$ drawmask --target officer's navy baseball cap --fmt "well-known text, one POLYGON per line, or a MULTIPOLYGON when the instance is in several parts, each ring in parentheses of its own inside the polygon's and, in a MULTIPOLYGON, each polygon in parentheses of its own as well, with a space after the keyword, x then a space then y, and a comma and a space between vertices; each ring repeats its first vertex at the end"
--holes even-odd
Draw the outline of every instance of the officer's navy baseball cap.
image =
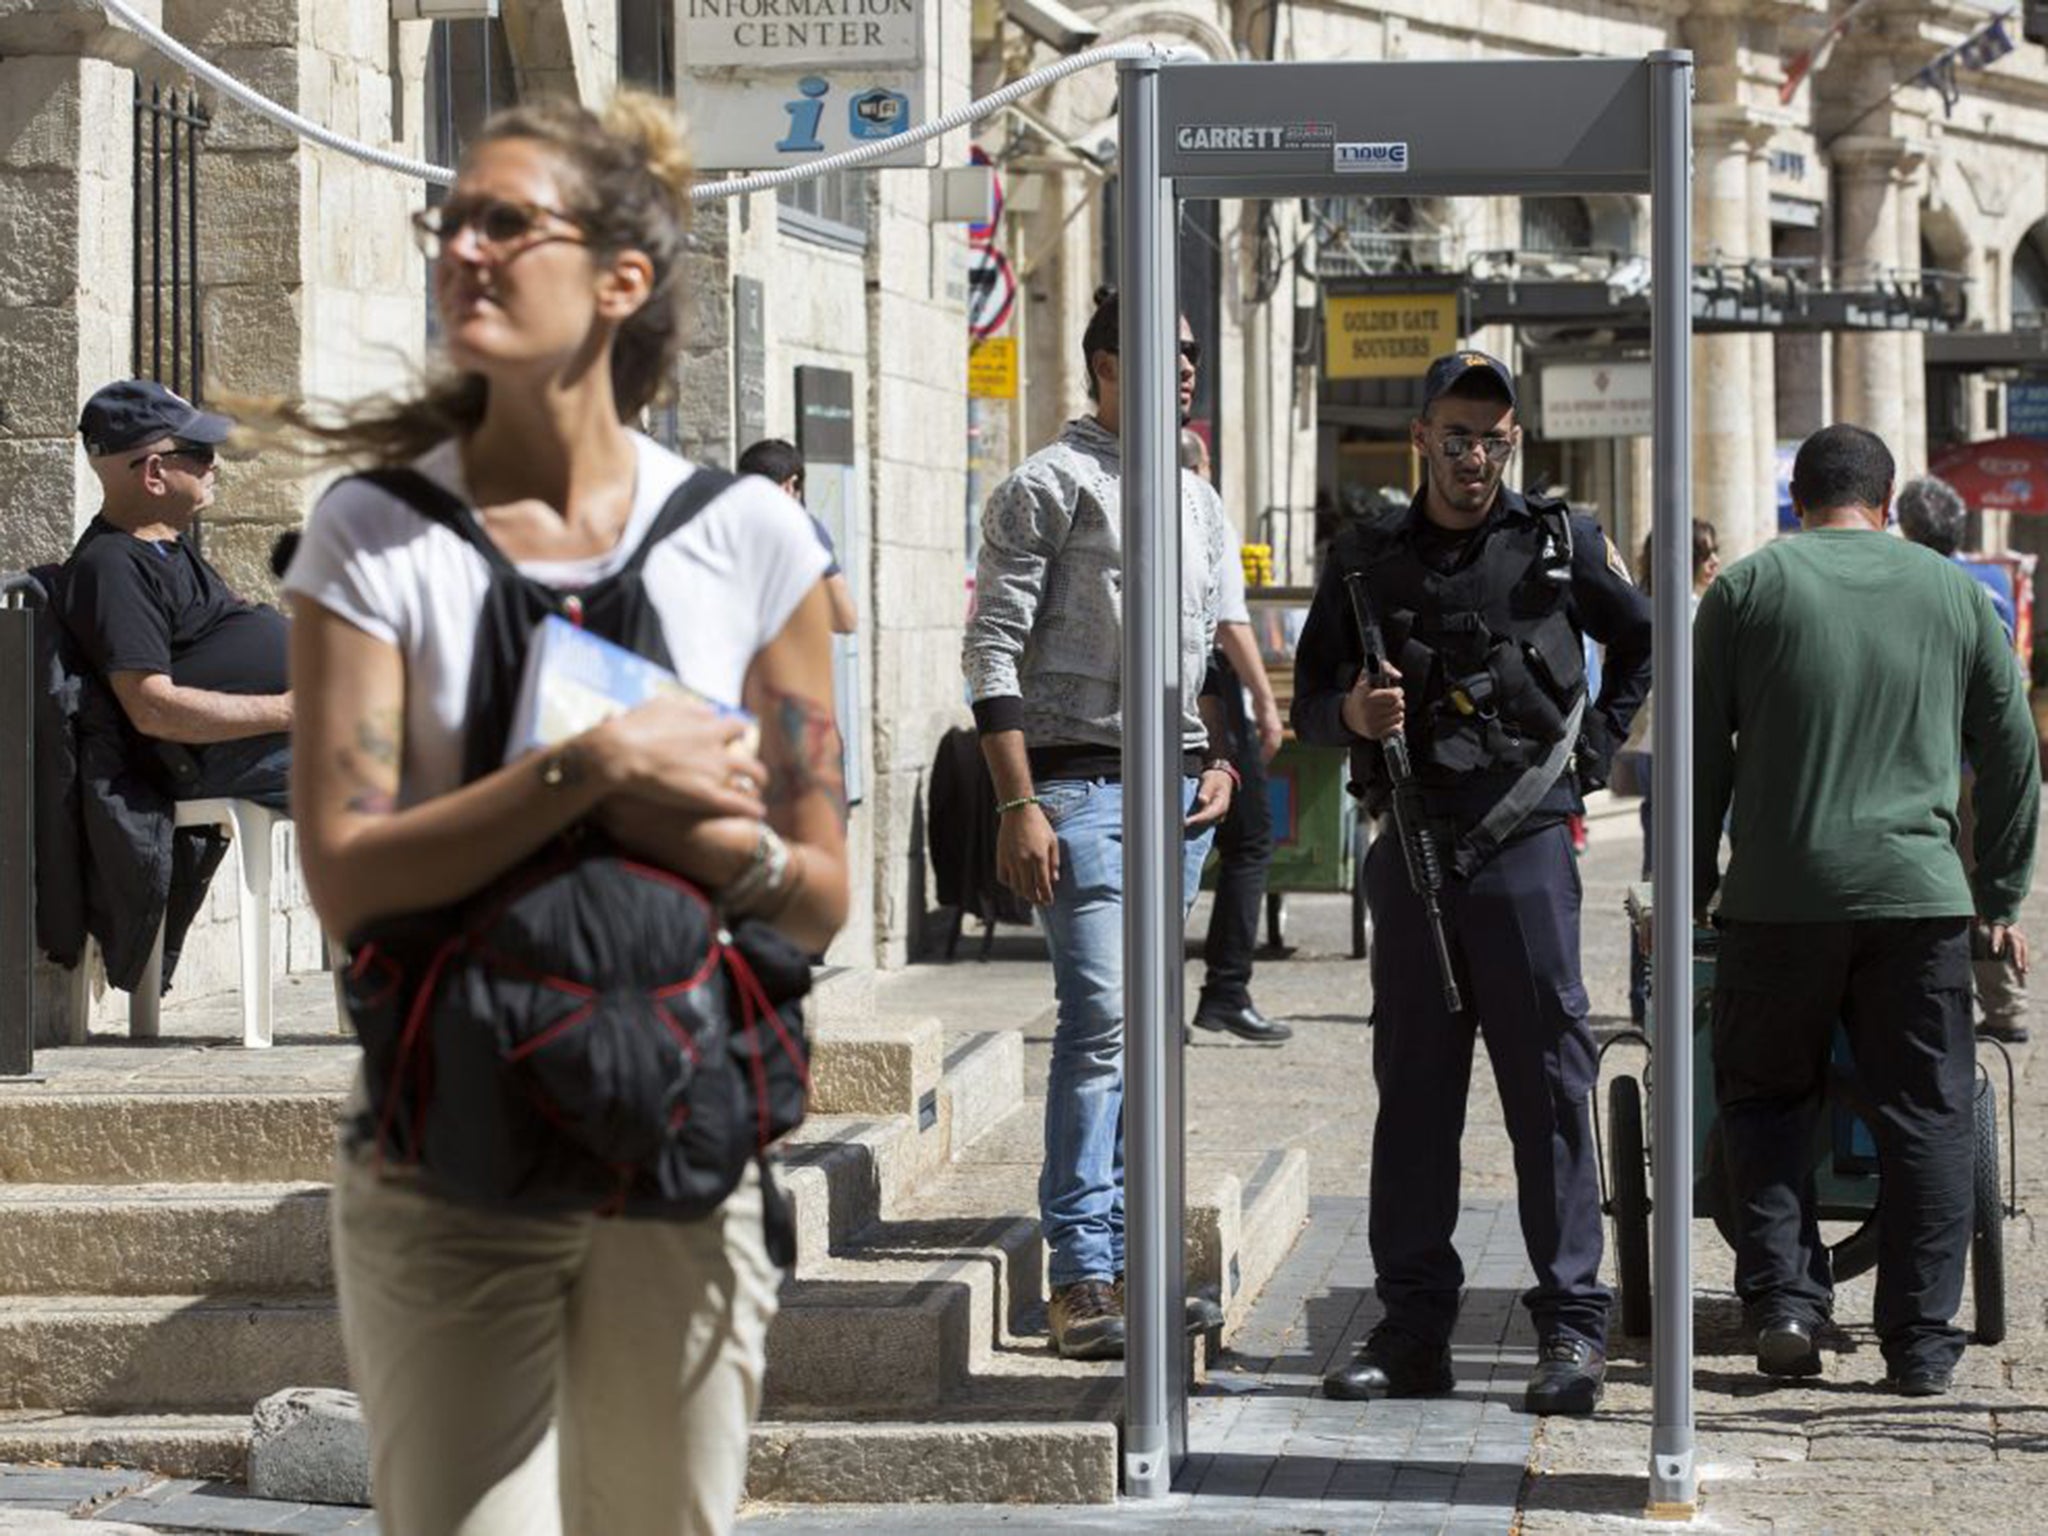
POLYGON ((1491 374, 1505 390, 1511 408, 1518 404, 1513 374, 1500 360, 1477 350, 1465 349, 1439 357, 1430 366, 1425 376, 1423 404, 1425 409, 1471 373, 1481 371, 1491 374))
POLYGON ((134 379, 106 385, 87 401, 78 424, 88 455, 96 458, 167 437, 187 445, 218 445, 227 440, 235 424, 227 417, 201 410, 161 384, 150 380, 134 379))

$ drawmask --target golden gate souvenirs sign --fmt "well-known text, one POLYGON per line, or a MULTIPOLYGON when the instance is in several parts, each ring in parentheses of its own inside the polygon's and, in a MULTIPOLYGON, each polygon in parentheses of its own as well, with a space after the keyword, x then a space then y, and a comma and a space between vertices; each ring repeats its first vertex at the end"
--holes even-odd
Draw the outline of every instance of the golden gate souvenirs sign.
POLYGON ((1456 349, 1458 342, 1458 295, 1448 293, 1389 295, 1330 294, 1325 301, 1325 374, 1333 380, 1421 376, 1434 358, 1456 349))

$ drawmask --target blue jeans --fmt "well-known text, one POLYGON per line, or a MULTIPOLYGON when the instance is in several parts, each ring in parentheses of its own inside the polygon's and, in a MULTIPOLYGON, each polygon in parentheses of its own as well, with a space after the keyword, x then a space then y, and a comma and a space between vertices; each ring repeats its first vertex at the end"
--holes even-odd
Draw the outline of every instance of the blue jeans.
MULTIPOLYGON (((1057 1016, 1047 1091, 1044 1161, 1040 1181, 1041 1228, 1049 1251, 1049 1282, 1056 1288, 1089 1278, 1109 1280, 1124 1269, 1123 1106, 1123 795, 1120 781, 1052 780, 1037 790, 1059 842, 1059 874, 1052 904, 1040 913, 1053 963, 1057 1016)), ((1213 832, 1206 829, 1186 839, 1182 868, 1183 916, 1195 898, 1213 832)), ((1196 781, 1183 779, 1183 806, 1191 805, 1196 781)), ((1170 1031, 1181 1028, 1178 1018, 1166 1021, 1170 1031)))

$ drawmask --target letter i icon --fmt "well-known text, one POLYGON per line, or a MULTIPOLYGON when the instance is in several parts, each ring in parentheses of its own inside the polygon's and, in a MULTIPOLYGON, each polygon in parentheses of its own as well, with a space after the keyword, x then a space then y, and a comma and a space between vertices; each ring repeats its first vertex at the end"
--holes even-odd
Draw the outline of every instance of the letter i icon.
POLYGON ((784 109, 790 119, 789 133, 773 147, 779 152, 801 154, 821 152, 825 147, 816 135, 824 112, 823 98, 830 89, 828 80, 812 74, 801 79, 798 84, 802 99, 784 102, 784 109))

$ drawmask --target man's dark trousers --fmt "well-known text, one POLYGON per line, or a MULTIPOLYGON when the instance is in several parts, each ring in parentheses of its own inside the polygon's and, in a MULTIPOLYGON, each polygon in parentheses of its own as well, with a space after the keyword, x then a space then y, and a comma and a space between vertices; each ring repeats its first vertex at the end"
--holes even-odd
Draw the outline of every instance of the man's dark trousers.
POLYGON ((227 798, 250 800, 276 811, 287 811, 291 747, 289 735, 282 733, 213 744, 199 751, 197 776, 177 784, 173 794, 180 800, 227 798))
POLYGON ((1951 1322, 1960 1304, 1972 1215, 1974 1066, 1968 920, 1961 917, 1826 923, 1722 923, 1712 1019, 1716 1098, 1737 1224, 1736 1289, 1753 1321, 1781 1314, 1812 1324, 1827 1318, 1833 1301, 1829 1261, 1816 1224, 1812 1176, 1815 1125, 1835 1023, 1845 1029, 1877 1144, 1882 1199, 1874 1322, 1889 1367, 1953 1366, 1965 1337, 1951 1322))
POLYGON ((1567 827, 1559 822, 1508 844, 1466 880, 1446 883, 1443 906, 1465 1008, 1449 1015, 1425 922, 1392 830, 1374 840, 1366 862, 1367 893, 1375 921, 1373 1065, 1379 1103, 1370 1180, 1369 1236, 1386 1323, 1432 1346, 1449 1341, 1465 1274, 1451 1239, 1459 1211, 1459 1160, 1476 1032, 1483 1030, 1513 1150, 1522 1231, 1537 1284, 1523 1295, 1541 1339, 1570 1332, 1604 1349, 1610 1292, 1599 1280, 1603 1232, 1589 1108, 1597 1064, 1580 968, 1580 878, 1567 827))
POLYGON ((1226 664, 1218 662, 1225 680, 1223 703, 1232 758, 1243 780, 1229 812, 1218 828, 1215 844, 1218 854, 1213 906, 1204 948, 1205 976, 1199 1004, 1233 1011, 1251 1006, 1250 984, 1273 844, 1271 806, 1265 762, 1256 731, 1243 704, 1243 690, 1226 664))

